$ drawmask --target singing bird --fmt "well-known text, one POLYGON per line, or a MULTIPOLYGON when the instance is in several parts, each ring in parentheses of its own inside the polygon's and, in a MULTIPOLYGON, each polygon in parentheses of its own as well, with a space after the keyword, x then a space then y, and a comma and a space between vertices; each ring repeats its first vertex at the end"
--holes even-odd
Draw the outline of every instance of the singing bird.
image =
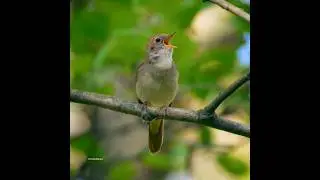
MULTIPOLYGON (((179 74, 176 68, 176 66, 173 60, 173 49, 177 47, 173 45, 169 41, 174 37, 175 33, 170 34, 159 34, 152 37, 149 42, 147 47, 146 56, 143 62, 137 67, 136 74, 136 93, 138 101, 142 106, 144 111, 142 114, 146 114, 146 107, 150 106, 159 108, 163 113, 167 113, 167 107, 170 107, 177 93, 178 89, 178 82, 179 74)), ((163 143, 164 131, 164 121, 163 117, 156 117, 155 119, 151 120, 148 124, 149 137, 148 141, 149 151, 152 153, 156 153, 160 151, 163 143)))

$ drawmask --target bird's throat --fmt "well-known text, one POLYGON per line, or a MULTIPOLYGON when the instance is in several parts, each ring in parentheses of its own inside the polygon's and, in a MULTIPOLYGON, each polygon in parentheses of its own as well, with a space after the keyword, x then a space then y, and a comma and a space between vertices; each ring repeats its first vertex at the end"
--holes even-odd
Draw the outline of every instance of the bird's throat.
POLYGON ((172 63, 173 61, 171 57, 159 57, 159 58, 155 64, 154 63, 154 67, 155 67, 161 70, 164 70, 172 68, 172 63))

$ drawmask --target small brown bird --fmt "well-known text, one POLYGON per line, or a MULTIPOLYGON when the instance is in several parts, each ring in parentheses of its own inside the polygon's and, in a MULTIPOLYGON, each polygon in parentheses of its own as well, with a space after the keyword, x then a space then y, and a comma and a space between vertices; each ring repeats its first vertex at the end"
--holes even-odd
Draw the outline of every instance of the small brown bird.
MULTIPOLYGON (((143 105, 144 110, 146 110, 146 106, 158 107, 162 111, 166 112, 167 107, 170 107, 177 93, 178 89, 178 82, 179 74, 173 61, 173 48, 177 47, 172 45, 171 46, 170 41, 176 33, 170 34, 162 34, 156 35, 151 38, 147 48, 147 52, 145 59, 138 67, 136 73, 136 92, 139 103, 143 105)), ((149 135, 149 149, 151 153, 155 153, 159 152, 163 143, 164 131, 164 122, 163 118, 157 117, 150 122, 148 127, 149 135)), ((144 111, 142 114, 146 114, 146 111, 144 111)))

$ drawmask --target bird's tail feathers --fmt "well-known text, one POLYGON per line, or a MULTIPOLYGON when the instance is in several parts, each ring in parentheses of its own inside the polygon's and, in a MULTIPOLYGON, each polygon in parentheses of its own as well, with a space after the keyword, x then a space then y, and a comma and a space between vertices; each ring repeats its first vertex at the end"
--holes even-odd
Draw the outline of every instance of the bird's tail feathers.
POLYGON ((149 127, 149 145, 149 149, 151 153, 156 153, 160 151, 163 143, 164 131, 164 119, 160 118, 162 119, 155 119, 150 122, 149 127))

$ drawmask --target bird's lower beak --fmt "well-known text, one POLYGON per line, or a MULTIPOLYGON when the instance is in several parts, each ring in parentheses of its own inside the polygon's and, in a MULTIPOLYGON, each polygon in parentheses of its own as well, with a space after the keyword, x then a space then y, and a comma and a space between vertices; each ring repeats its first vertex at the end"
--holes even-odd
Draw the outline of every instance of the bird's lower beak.
POLYGON ((165 47, 170 48, 177 48, 177 47, 171 44, 170 45, 170 40, 175 36, 176 32, 175 32, 171 34, 167 36, 167 37, 164 41, 164 43, 165 47))

